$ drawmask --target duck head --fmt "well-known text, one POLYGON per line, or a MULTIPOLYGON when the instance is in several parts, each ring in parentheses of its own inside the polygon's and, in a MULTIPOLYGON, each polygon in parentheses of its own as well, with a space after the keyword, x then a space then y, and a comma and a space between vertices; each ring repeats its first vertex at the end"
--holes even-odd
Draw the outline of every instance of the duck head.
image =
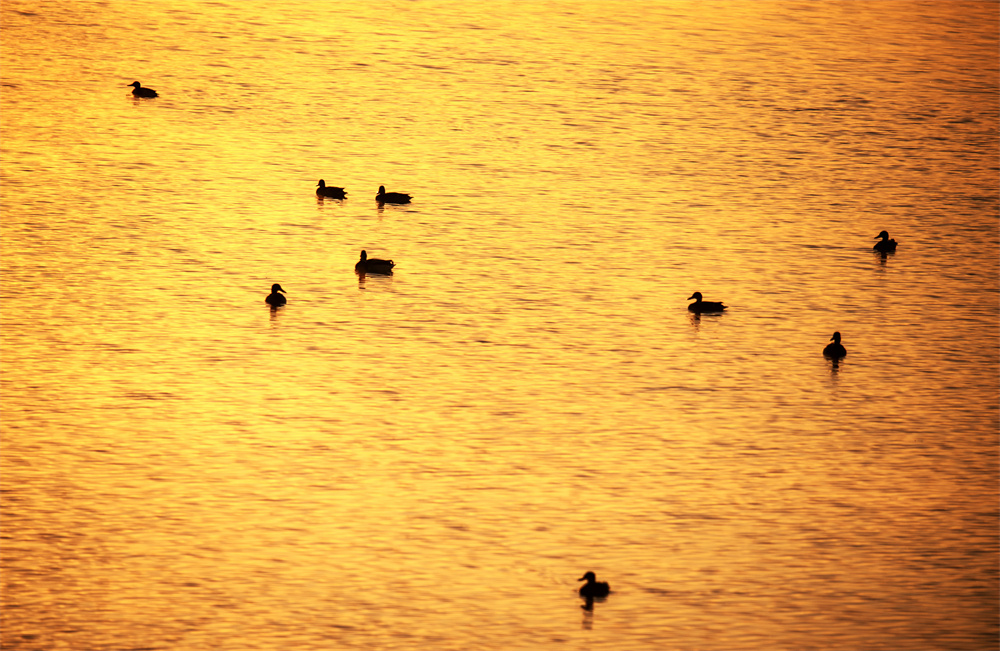
POLYGON ((883 230, 874 238, 872 239, 879 239, 888 240, 889 238, 887 231, 883 230))
POLYGON ((321 178, 318 182, 318 183, 317 187, 324 188, 325 186, 325 181, 322 179, 321 178))
POLYGON ((281 288, 280 284, 276 283, 272 285, 271 292, 273 294, 279 292, 286 293, 284 292, 286 291, 281 288))
POLYGON ((138 88, 141 86, 140 82, 136 81, 132 82, 134 83, 127 85, 133 87, 138 88))
POLYGON ((702 301, 702 294, 699 292, 695 292, 686 300, 696 299, 696 301, 702 301))
POLYGON ((384 185, 380 185, 378 189, 378 195, 383 195, 385 194, 385 190, 384 185))
POLYGON ((586 580, 588 583, 592 583, 596 582, 596 576, 594 572, 588 570, 585 575, 579 578, 578 581, 586 580))
POLYGON ((367 259, 367 254, 365 250, 362 250, 360 256, 360 261, 364 263, 367 259))
POLYGON ((840 343, 841 339, 841 334, 838 332, 834 332, 830 340, 838 344, 840 343))

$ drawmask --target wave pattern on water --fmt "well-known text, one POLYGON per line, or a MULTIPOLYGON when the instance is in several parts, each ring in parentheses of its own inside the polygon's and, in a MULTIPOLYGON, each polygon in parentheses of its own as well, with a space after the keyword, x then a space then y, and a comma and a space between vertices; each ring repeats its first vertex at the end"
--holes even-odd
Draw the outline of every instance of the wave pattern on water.
POLYGON ((321 648, 980 649, 998 642, 998 189, 998 9, 995 3, 509 3, 486 14, 474 3, 339 3, 333 12, 312 3, 13 3, 0 7, 3 23, 3 350, 3 648, 317 649, 321 648), (583 611, 575 579, 589 569, 613 586, 610 598, 583 611), (392 276, 353 274, 360 250, 397 262, 392 276), (694 290, 730 306, 724 315, 693 315, 684 306, 694 290), (834 365, 820 354, 834 330, 842 333, 848 356, 834 365), (412 204, 377 206, 377 186, 414 194, 412 204), (289 304, 273 312, 262 301, 275 281, 287 290, 289 304), (895 254, 873 254, 874 236, 883 229, 900 242, 895 254), (343 202, 314 196, 319 178, 349 191, 343 202), (156 100, 131 97, 134 79, 160 91, 156 100))

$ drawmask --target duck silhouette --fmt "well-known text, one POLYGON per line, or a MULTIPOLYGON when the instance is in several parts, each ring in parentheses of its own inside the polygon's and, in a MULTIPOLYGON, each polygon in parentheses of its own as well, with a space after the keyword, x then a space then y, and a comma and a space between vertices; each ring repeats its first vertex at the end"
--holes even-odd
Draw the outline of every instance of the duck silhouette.
POLYGON ((897 242, 893 239, 889 239, 887 231, 883 230, 873 239, 882 239, 872 247, 876 251, 883 253, 894 252, 897 246, 897 242))
POLYGON ((375 198, 378 203, 386 203, 403 204, 411 202, 411 195, 405 193, 391 192, 386 193, 384 186, 380 185, 378 191, 378 193, 375 198))
POLYGON ((696 292, 687 300, 695 299, 694 303, 688 305, 688 310, 696 313, 715 312, 720 312, 728 308, 721 302, 710 302, 702 300, 702 295, 700 292, 696 292))
POLYGON ((828 344, 823 351, 823 356, 834 359, 838 359, 846 356, 847 352, 844 346, 840 343, 841 339, 841 334, 838 332, 834 332, 831 338, 832 343, 828 344))
POLYGON ((316 194, 321 197, 326 197, 338 199, 346 199, 346 192, 344 188, 331 186, 326 186, 324 179, 319 179, 316 194))
POLYGON ((134 81, 133 83, 128 85, 133 87, 132 93, 135 97, 152 98, 158 97, 158 92, 150 88, 146 88, 141 86, 140 82, 134 81))
POLYGON ((286 291, 281 288, 280 284, 276 283, 272 285, 271 292, 264 301, 273 307, 278 307, 286 304, 287 300, 285 296, 280 293, 286 291))
POLYGON ((606 597, 610 592, 610 588, 608 582, 600 582, 596 581, 596 576, 594 572, 588 570, 578 581, 586 580, 588 582, 579 588, 579 595, 588 599, 606 597))
POLYGON ((363 273, 371 273, 391 275, 394 265, 394 261, 375 258, 368 258, 365 250, 362 250, 358 261, 355 266, 356 272, 363 273))

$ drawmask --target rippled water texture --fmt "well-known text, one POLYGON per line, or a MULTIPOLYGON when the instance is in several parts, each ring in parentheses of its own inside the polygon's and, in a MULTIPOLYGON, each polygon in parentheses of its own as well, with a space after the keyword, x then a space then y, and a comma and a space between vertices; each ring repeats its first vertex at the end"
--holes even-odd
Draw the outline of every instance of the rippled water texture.
POLYGON ((998 5, 994 2, 63 2, 8 0, 2 4, 2 391, 2 645, 5 650, 610 649, 898 650, 995 649, 998 644, 998 5), (586 611, 575 580, 590 569, 613 593, 586 611), (360 250, 397 263, 393 276, 353 273, 360 250), (692 315, 685 299, 696 291, 730 306, 723 314, 692 315), (414 195, 408 205, 375 204, 377 186, 414 195), (849 354, 835 364, 820 353, 836 330, 849 354), (289 304, 272 312, 263 300, 273 282, 286 289, 289 304), (316 199, 320 178, 349 192, 344 201, 316 199), (881 229, 900 243, 893 255, 871 251, 881 229), (134 80, 160 92, 156 99, 132 98, 134 80))

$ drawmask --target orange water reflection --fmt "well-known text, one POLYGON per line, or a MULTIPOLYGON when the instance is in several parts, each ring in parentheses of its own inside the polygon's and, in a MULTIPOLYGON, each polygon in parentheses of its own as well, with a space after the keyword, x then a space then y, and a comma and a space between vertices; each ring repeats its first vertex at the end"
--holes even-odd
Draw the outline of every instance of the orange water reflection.
POLYGON ((3 3, 3 187, 3 619, 3 648, 639 648, 982 648, 997 637, 997 374, 996 5, 863 3, 746 5, 662 3, 515 4, 485 16, 475 5, 343 5, 325 15, 310 4, 7 3, 3 3), (588 568, 613 582, 615 594, 581 612, 575 579, 588 568), (359 250, 397 261, 393 276, 354 275, 359 250), (694 290, 731 306, 723 315, 693 317, 684 305, 694 290), (413 204, 378 207, 373 197, 379 183, 415 194, 413 204), (834 330, 843 332, 849 356, 835 368, 820 352, 834 330), (872 237, 885 228, 901 245, 884 260, 871 253, 872 237), (318 178, 349 189, 345 201, 315 200, 318 178), (262 301, 273 282, 287 289, 288 305, 273 313, 262 301), (155 100, 133 100, 126 85, 136 78, 161 92, 155 100))

